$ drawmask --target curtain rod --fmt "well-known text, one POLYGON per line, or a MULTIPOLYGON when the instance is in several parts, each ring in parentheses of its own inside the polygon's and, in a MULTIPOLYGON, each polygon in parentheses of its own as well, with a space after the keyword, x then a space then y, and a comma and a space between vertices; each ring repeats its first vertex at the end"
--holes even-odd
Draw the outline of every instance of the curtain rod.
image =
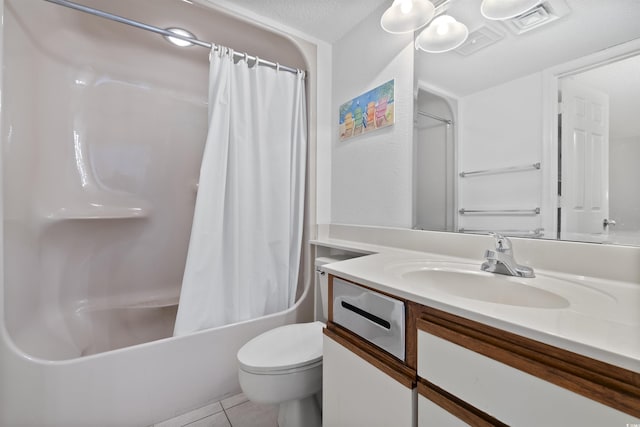
MULTIPOLYGON (((45 0, 45 1, 86 13, 141 29, 159 34, 167 37, 171 37, 187 41, 195 45, 211 49, 217 51, 221 46, 185 36, 160 28, 113 14, 92 8, 66 0, 45 0)), ((233 51, 234 57, 240 57, 249 60, 255 61, 261 65, 266 65, 281 70, 294 73, 303 72, 302 70, 282 65, 253 56, 245 53, 233 51)))

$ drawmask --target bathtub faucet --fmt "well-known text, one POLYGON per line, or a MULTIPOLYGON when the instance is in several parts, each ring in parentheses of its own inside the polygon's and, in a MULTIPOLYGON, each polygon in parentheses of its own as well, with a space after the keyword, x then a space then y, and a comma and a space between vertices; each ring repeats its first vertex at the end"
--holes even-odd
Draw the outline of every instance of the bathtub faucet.
POLYGON ((496 244, 495 250, 486 250, 484 256, 487 260, 481 265, 481 270, 493 273, 508 275, 519 277, 530 278, 535 277, 533 269, 529 267, 517 264, 513 252, 511 241, 506 237, 496 233, 488 233, 495 238, 496 244))

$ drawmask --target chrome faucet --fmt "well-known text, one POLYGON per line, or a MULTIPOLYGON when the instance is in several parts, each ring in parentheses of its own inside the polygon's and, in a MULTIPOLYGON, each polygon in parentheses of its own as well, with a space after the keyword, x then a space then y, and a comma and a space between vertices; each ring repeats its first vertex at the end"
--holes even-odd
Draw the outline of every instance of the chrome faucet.
POLYGON ((510 275, 518 277, 531 278, 535 277, 533 269, 529 267, 517 264, 513 252, 511 241, 506 237, 496 233, 488 233, 496 239, 496 246, 495 250, 486 250, 484 255, 486 260, 482 265, 480 270, 498 274, 510 275))

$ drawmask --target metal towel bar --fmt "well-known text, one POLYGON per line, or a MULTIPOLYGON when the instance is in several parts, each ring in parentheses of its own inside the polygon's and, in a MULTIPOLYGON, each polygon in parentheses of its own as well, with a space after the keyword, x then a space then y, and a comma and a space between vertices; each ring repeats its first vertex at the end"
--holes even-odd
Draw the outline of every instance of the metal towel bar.
POLYGON ((478 213, 478 214, 501 215, 523 214, 526 215, 536 215, 540 214, 540 209, 541 208, 537 207, 533 209, 503 209, 493 210, 471 209, 465 209, 463 208, 458 211, 461 215, 478 213))
POLYGON ((486 234, 493 233, 498 233, 506 236, 517 237, 542 237, 544 234, 544 228, 538 228, 531 230, 520 230, 516 229, 506 230, 499 230, 477 229, 472 229, 460 228, 458 231, 462 233, 486 234))
POLYGON ((541 163, 537 161, 537 163, 519 166, 508 167, 502 168, 496 168, 484 170, 469 171, 465 172, 460 172, 459 175, 461 177, 466 177, 472 175, 492 174, 497 173, 503 173, 521 171, 532 169, 541 169, 541 163))

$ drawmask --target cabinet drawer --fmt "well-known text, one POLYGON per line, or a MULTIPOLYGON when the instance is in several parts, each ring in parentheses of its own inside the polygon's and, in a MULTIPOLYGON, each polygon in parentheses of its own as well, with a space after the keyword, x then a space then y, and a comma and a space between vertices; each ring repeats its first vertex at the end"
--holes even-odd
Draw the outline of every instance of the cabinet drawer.
POLYGON ((417 367, 418 375, 462 400, 497 419, 510 425, 525 426, 561 426, 574 425, 599 427, 606 425, 618 425, 623 426, 633 423, 640 423, 639 419, 592 400, 459 345, 419 329, 418 334, 418 352, 417 367))
POLYGON ((403 301, 382 294, 336 277, 332 277, 332 321, 389 353, 401 360, 405 360, 405 307, 403 301))

